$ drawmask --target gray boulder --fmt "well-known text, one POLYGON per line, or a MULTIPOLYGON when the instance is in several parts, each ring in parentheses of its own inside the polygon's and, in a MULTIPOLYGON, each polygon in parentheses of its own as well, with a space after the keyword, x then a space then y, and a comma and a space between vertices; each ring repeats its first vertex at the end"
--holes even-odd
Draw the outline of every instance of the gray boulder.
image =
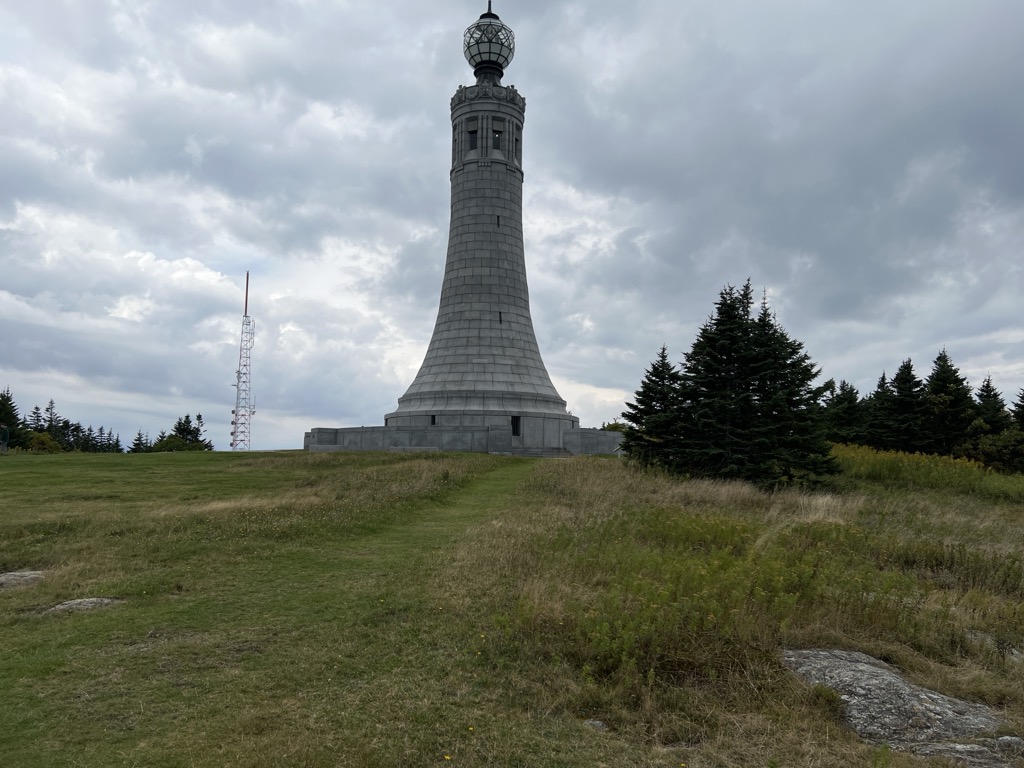
POLYGON ((43 578, 43 572, 37 571, 20 571, 0 574, 0 589, 27 586, 34 584, 43 578))
POLYGON ((910 684, 890 666, 863 653, 822 649, 816 650, 786 650, 783 655, 783 662, 805 681, 826 687, 836 692, 844 703, 844 722, 865 741, 924 756, 943 757, 973 768, 1001 768, 1012 765, 1021 741, 1015 737, 992 738, 992 733, 999 725, 999 718, 991 708, 951 697, 910 684))
POLYGON ((42 615, 49 615, 68 612, 78 612, 92 610, 117 604, 123 601, 113 598, 82 598, 64 602, 44 611, 42 615))

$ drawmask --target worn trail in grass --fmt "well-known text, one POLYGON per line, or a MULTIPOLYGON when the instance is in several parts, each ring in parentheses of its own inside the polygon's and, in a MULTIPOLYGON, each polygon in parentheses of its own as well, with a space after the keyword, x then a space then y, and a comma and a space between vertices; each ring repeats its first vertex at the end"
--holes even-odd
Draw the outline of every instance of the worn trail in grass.
POLYGON ((35 548, 57 565, 49 598, 7 594, 0 606, 0 679, 12 705, 0 717, 0 748, 9 764, 29 766, 198 765, 390 766, 404 764, 591 766, 622 752, 622 745, 596 740, 576 719, 550 717, 511 695, 516 666, 491 651, 487 628, 491 617, 473 612, 473 582, 465 585, 469 600, 450 601, 450 584, 441 588, 450 550, 473 525, 504 514, 536 462, 504 460, 480 467, 459 487, 397 504, 404 511, 362 526, 311 529, 292 520, 279 540, 273 518, 253 533, 240 511, 214 524, 202 515, 140 514, 137 522, 120 512, 79 523, 35 548), (42 618, 37 600, 77 596, 71 575, 89 574, 89 588, 129 597, 124 605, 94 613, 42 618), (121 571, 104 582, 103 570, 109 564, 121 571))

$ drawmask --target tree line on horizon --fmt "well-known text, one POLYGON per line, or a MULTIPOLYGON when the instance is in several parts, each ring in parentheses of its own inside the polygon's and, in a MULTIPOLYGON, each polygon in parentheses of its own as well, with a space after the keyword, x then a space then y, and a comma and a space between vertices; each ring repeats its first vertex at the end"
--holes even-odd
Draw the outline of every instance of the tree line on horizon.
POLYGON ((729 285, 721 291, 712 314, 699 330, 692 347, 678 366, 670 362, 666 345, 661 348, 622 415, 623 451, 642 466, 657 467, 675 474, 720 479, 742 479, 765 485, 807 482, 839 471, 830 451, 833 443, 857 444, 885 450, 935 454, 975 460, 1002 472, 1024 472, 1024 388, 1010 409, 988 376, 975 394, 944 349, 939 353, 926 380, 918 379, 908 358, 890 380, 883 372, 875 390, 864 398, 848 381, 818 383, 820 372, 800 343, 788 335, 763 297, 757 308, 749 279, 740 289, 729 285))
POLYGON ((874 390, 863 398, 850 383, 829 381, 824 406, 826 437, 832 442, 864 445, 880 450, 939 455, 970 459, 1001 472, 1024 472, 1024 388, 1010 407, 988 375, 974 391, 943 348, 934 360, 929 375, 923 380, 917 376, 911 358, 904 360, 890 380, 883 371, 874 390))
MULTIPOLYGON (((42 453, 78 452, 91 453, 126 453, 119 434, 102 426, 96 429, 60 416, 52 398, 45 409, 35 406, 25 418, 21 417, 9 387, 0 392, 0 423, 7 425, 10 435, 9 448, 42 453)), ((169 432, 162 430, 154 441, 140 429, 128 449, 127 453, 160 452, 191 450, 213 450, 213 443, 205 437, 206 428, 201 414, 197 413, 194 422, 190 413, 178 418, 169 432)))

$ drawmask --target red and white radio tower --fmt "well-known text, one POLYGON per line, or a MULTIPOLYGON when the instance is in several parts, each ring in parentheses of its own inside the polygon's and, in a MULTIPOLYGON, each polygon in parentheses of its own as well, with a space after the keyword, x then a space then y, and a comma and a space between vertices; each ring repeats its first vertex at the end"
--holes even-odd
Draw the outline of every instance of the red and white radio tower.
POLYGON ((250 422, 255 410, 251 394, 251 352, 254 342, 255 329, 254 322, 248 313, 249 271, 246 275, 245 302, 241 333, 239 364, 236 374, 236 400, 231 422, 231 446, 233 450, 250 450, 250 422))

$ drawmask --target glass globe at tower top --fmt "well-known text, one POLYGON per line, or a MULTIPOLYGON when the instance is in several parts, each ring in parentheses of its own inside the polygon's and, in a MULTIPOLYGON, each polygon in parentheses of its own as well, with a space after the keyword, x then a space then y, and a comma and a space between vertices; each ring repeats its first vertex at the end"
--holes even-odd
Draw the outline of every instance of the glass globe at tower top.
POLYGON ((504 71, 513 58, 515 49, 514 34, 491 9, 491 2, 488 2, 488 11, 480 16, 479 20, 467 28, 464 34, 464 53, 467 60, 474 70, 478 83, 490 82, 499 84, 504 71))

